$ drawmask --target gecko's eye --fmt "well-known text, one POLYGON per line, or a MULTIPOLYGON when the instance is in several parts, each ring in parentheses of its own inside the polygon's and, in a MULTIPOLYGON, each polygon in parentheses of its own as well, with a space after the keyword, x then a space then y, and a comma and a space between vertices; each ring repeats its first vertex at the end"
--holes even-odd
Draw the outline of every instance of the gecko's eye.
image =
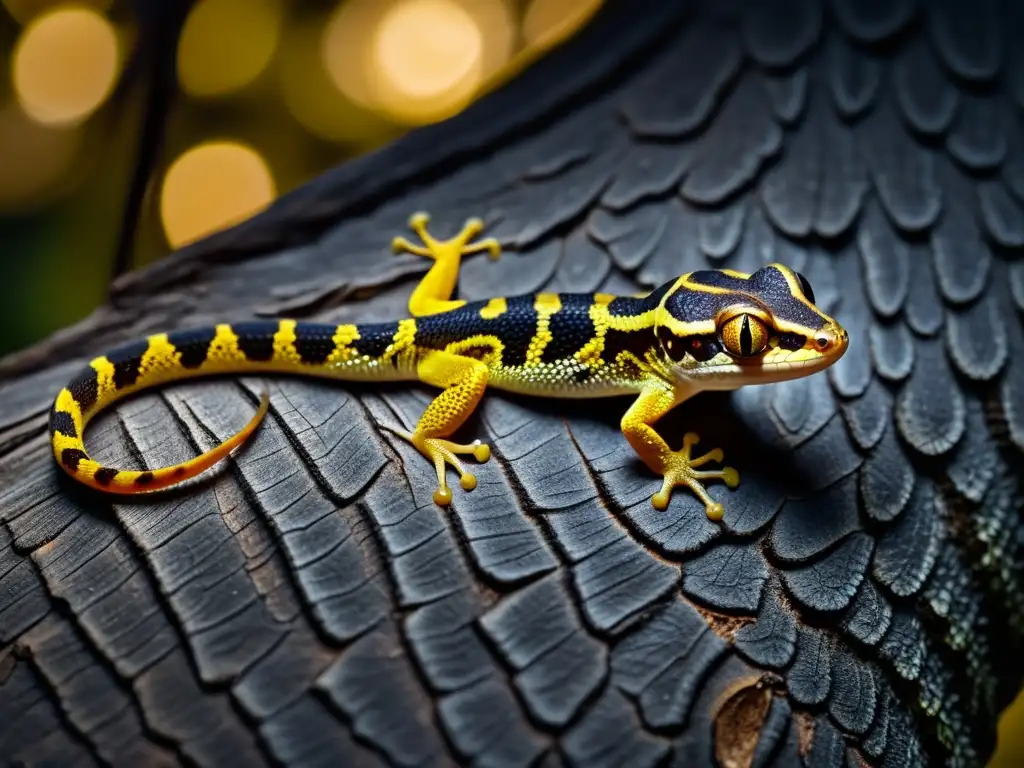
POLYGON ((728 353, 736 357, 745 357, 758 354, 767 347, 769 336, 765 324, 758 318, 749 314, 740 314, 730 319, 720 327, 720 335, 722 344, 728 353))
POLYGON ((794 273, 796 276, 800 285, 800 288, 805 297, 811 304, 815 304, 815 298, 813 290, 808 280, 800 273, 794 273))

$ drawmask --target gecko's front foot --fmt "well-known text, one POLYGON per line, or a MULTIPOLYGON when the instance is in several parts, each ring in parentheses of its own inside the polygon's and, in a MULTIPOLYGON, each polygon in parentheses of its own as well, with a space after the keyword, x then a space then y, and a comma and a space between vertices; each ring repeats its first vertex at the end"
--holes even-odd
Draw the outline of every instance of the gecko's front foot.
POLYGON ((496 259, 500 256, 501 246, 494 237, 472 242, 473 238, 483 230, 484 224, 480 218, 472 218, 466 221, 461 231, 449 240, 437 240, 426 230, 431 217, 425 212, 416 212, 409 218, 409 226, 420 238, 424 245, 416 245, 400 235, 392 240, 392 248, 395 253, 405 252, 423 256, 437 260, 453 259, 457 262, 461 256, 483 251, 487 251, 492 259, 496 259))
POLYGON ((688 433, 684 436, 682 450, 671 453, 663 474, 663 484, 661 490, 652 496, 652 505, 659 510, 665 510, 668 506, 673 488, 680 486, 686 486, 705 503, 708 518, 716 521, 722 519, 724 512, 722 505, 714 501, 709 495, 703 485, 703 481, 717 479, 724 481, 729 488, 737 488, 739 481, 738 471, 731 467, 724 467, 720 470, 700 471, 696 469, 709 461, 721 462, 723 458, 723 450, 716 448, 697 458, 691 458, 692 447, 700 441, 696 433, 688 433))

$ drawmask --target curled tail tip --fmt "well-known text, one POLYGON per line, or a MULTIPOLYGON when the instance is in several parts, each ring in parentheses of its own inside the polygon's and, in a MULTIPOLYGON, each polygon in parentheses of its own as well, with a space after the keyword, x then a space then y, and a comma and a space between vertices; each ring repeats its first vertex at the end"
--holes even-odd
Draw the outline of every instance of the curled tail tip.
POLYGON ((158 476, 156 480, 161 488, 176 485, 199 475, 225 458, 235 449, 244 444, 259 427, 269 410, 269 392, 265 391, 260 394, 260 402, 256 412, 242 429, 213 448, 190 460, 174 466, 156 470, 152 473, 158 476))
POLYGON ((192 459, 175 465, 149 470, 120 470, 103 466, 88 457, 80 440, 75 440, 73 445, 62 447, 55 440, 54 448, 58 459, 65 471, 80 482, 97 490, 120 495, 134 495, 171 488, 196 477, 222 460, 236 448, 245 443, 261 424, 269 409, 269 392, 264 391, 260 396, 260 401, 257 411, 242 429, 213 448, 192 459))
POLYGON ((136 472, 130 474, 136 477, 126 478, 122 488, 132 485, 132 492, 142 492, 172 487, 198 476, 224 459, 234 450, 244 444, 259 427, 269 410, 269 392, 265 391, 260 394, 260 402, 256 412, 242 429, 213 448, 188 461, 175 465, 142 473, 136 472))

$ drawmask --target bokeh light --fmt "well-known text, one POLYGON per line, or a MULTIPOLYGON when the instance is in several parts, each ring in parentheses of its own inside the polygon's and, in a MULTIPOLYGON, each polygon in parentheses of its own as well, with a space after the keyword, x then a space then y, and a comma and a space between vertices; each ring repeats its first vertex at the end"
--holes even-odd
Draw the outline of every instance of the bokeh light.
POLYGON ((518 21, 510 0, 458 0, 460 7, 470 15, 479 28, 483 44, 481 55, 481 69, 483 78, 489 78, 505 66, 512 56, 518 43, 518 21))
MULTIPOLYGON (((408 128, 450 117, 533 61, 539 51, 568 36, 600 3, 596 0, 317 0, 196 0, 191 3, 176 53, 180 88, 188 98, 176 100, 165 117, 172 162, 151 184, 157 205, 145 207, 131 260, 140 267, 176 248, 255 213, 277 196, 331 167, 399 138, 408 128)), ((135 151, 147 80, 144 76, 125 83, 123 109, 90 120, 108 101, 142 28, 134 4, 105 0, 0 0, 0 230, 25 267, 19 279, 28 298, 0 295, 0 302, 18 306, 24 329, 0 341, 0 355, 80 317, 102 299, 135 151), (61 295, 59 311, 49 299, 61 295), (84 274, 96 281, 86 287, 84 274)))
POLYGON ((329 141, 349 144, 355 151, 360 152, 376 147, 401 133, 391 122, 351 100, 345 92, 341 91, 326 70, 319 44, 322 30, 322 20, 313 19, 291 26, 281 44, 279 67, 282 96, 289 113, 306 129, 316 136, 329 141))
POLYGON ((114 86, 119 66, 119 56, 117 35, 112 24, 96 11, 82 7, 60 7, 38 16, 25 28, 15 46, 12 56, 12 78, 16 96, 27 115, 44 125, 74 124, 87 118, 108 98, 114 86))
POLYGON ((194 146, 177 158, 166 173, 161 190, 160 213, 165 234, 170 246, 177 248, 247 218, 266 207, 276 196, 275 182, 266 161, 251 147, 236 141, 211 141, 194 146))
POLYGON ((527 8, 522 25, 523 42, 528 46, 546 49, 560 42, 576 32, 603 4, 603 0, 532 0, 527 8))
POLYGON ((82 131, 77 127, 70 126, 56 127, 43 126, 31 120, 15 103, 0 108, 0 152, 4 160, 0 163, 0 212, 13 213, 31 210, 50 199, 69 175, 82 144, 82 131))
POLYGON ((325 29, 321 49, 325 68, 337 88, 355 104, 378 111, 394 121, 414 125, 437 121, 451 116, 466 106, 477 94, 484 80, 506 63, 512 54, 516 31, 511 11, 506 0, 349 0, 339 5, 325 29))
POLYGON ((370 34, 378 25, 391 0, 344 0, 335 9, 324 28, 319 49, 323 65, 335 87, 350 100, 357 105, 368 108, 372 107, 369 79, 369 47, 370 34))
POLYGON ((398 118, 410 122, 424 122, 441 119, 464 107, 483 80, 482 55, 484 44, 482 31, 471 15, 453 0, 403 0, 392 6, 376 28, 371 48, 373 64, 370 81, 376 104, 398 118))
MULTIPOLYGON (((11 16, 19 23, 26 24, 38 15, 59 5, 64 4, 67 0, 2 0, 2 5, 6 7, 11 16)), ((113 0, 77 0, 75 4, 81 7, 88 7, 101 12, 107 12, 111 7, 113 0)))
POLYGON ((204 0, 194 6, 185 23, 179 44, 177 58, 179 79, 182 89, 193 96, 206 97, 222 95, 242 89, 256 80, 269 64, 277 47, 282 23, 282 10, 280 0, 204 0))

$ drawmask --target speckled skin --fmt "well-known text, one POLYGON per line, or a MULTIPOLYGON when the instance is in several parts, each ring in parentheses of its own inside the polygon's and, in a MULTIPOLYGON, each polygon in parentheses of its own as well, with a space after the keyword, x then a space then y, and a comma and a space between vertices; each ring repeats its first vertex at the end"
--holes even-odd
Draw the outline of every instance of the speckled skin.
POLYGON ((396 430, 434 464, 439 481, 434 500, 444 506, 453 498, 446 481, 446 464, 456 468, 463 489, 472 490, 477 482, 458 457, 465 454, 486 462, 490 449, 478 441, 461 445, 449 440, 478 405, 488 386, 543 397, 574 398, 638 395, 622 419, 622 432, 644 462, 664 479, 661 490, 651 498, 656 509, 666 508, 673 488, 684 484, 704 501, 709 516, 718 520, 724 511, 702 487, 705 480, 720 479, 735 488, 739 476, 733 468, 699 471, 706 462, 723 460, 719 449, 692 459, 693 432, 684 436, 682 449, 674 452, 652 426, 668 411, 697 392, 786 379, 818 372, 840 358, 847 346, 847 332, 814 306, 812 290, 803 277, 780 265, 769 265, 750 276, 725 270, 685 274, 642 297, 617 297, 606 294, 534 294, 472 303, 452 299, 462 254, 486 250, 498 257, 496 240, 472 241, 483 225, 472 219, 454 239, 437 242, 426 230, 427 216, 417 213, 409 223, 423 240, 423 247, 396 237, 395 248, 433 258, 434 264, 409 299, 410 318, 390 323, 331 325, 286 320, 216 325, 212 328, 155 335, 97 358, 58 395, 51 416, 51 440, 58 463, 76 479, 96 489, 127 494, 164 489, 200 474, 244 442, 259 425, 269 406, 265 396, 249 424, 223 444, 183 464, 143 472, 103 467, 86 455, 82 438, 86 424, 100 410, 124 396, 155 385, 204 375, 253 372, 296 373, 348 380, 379 381, 417 380, 441 389, 411 433, 396 430))

